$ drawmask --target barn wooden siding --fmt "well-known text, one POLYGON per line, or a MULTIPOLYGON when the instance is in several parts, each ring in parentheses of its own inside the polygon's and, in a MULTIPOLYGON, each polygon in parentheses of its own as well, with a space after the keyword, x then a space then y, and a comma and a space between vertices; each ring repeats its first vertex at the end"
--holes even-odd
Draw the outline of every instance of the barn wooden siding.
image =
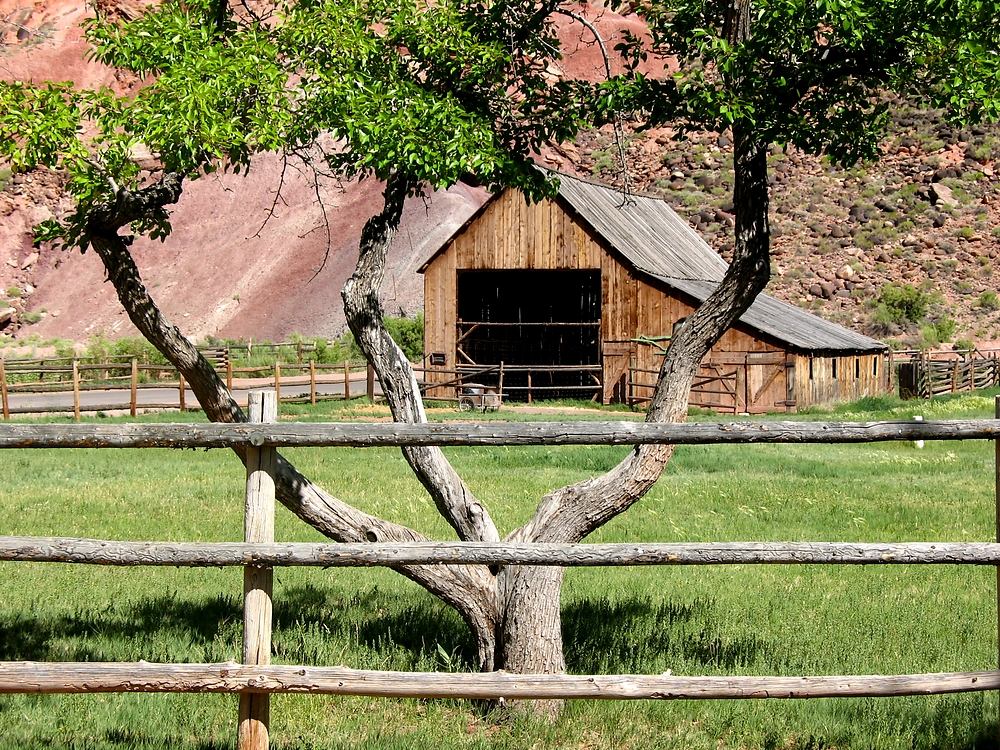
MULTIPOLYGON (((629 372, 658 369, 663 350, 653 345, 635 343, 636 338, 670 336, 675 321, 693 314, 695 308, 667 286, 627 266, 572 214, 552 199, 529 205, 520 193, 510 189, 486 204, 425 267, 425 353, 444 352, 447 364, 437 367, 425 363, 428 384, 453 382, 455 366, 468 363, 456 359, 457 275, 460 270, 601 270, 601 335, 606 399, 618 382, 617 394, 624 399, 631 377, 642 378, 634 393, 643 396, 641 384, 654 381, 652 373, 633 375, 629 372)), ((779 344, 738 325, 725 333, 704 362, 701 379, 707 383, 692 399, 694 404, 719 410, 756 413, 782 410, 887 392, 889 385, 889 365, 884 353, 840 356, 835 377, 831 358, 790 353, 779 344), (810 378, 809 361, 814 361, 810 378)), ((450 387, 427 390, 430 397, 447 397, 455 395, 450 387)))
MULTIPOLYGON (((461 270, 571 270, 602 269, 602 311, 608 303, 609 295, 619 298, 628 293, 618 284, 634 287, 635 283, 616 274, 618 263, 606 253, 588 231, 552 200, 545 199, 530 205, 519 192, 508 190, 487 204, 425 268, 425 352, 445 352, 447 363, 438 369, 427 365, 427 383, 448 382, 455 377, 447 372, 463 362, 456 362, 457 272, 461 270)), ((430 389, 427 395, 443 397, 454 395, 442 389, 430 389)), ((604 317, 602 313, 602 339, 607 339, 604 317)))

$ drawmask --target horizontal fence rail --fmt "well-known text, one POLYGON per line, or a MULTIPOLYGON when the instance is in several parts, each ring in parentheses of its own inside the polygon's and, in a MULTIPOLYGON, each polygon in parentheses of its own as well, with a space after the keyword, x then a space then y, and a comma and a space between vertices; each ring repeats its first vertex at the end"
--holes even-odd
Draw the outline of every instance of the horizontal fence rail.
POLYGON ((861 443, 887 441, 984 439, 1000 439, 1000 419, 973 420, 850 422, 756 422, 655 424, 642 422, 433 423, 429 424, 372 423, 206 424, 8 424, 0 425, 0 448, 136 448, 159 447, 177 448, 274 447, 487 446, 689 444, 770 443, 861 443))
POLYGON ((884 543, 827 542, 756 542, 616 544, 581 544, 442 542, 340 544, 330 543, 213 543, 135 542, 57 537, 0 537, 0 561, 76 563, 115 566, 154 566, 215 567, 257 565, 278 566, 345 567, 459 564, 557 566, 561 567, 616 566, 768 564, 837 564, 860 565, 887 564, 955 564, 1000 565, 1000 543, 953 543, 931 542, 884 543))
POLYGON ((704 676, 519 674, 500 671, 485 673, 432 673, 359 670, 342 667, 319 667, 282 665, 246 666, 233 663, 203 664, 7 662, 0 665, 0 693, 182 692, 195 693, 299 693, 408 698, 455 698, 485 700, 514 699, 595 699, 602 700, 864 697, 880 697, 974 692, 1000 689, 1000 671, 890 675, 812 676, 704 676))
POLYGON ((278 393, 251 393, 251 424, 0 425, 0 448, 244 448, 247 458, 245 541, 210 543, 120 541, 61 537, 0 537, 0 562, 63 563, 121 566, 244 567, 244 631, 242 663, 192 664, 37 662, 0 662, 0 693, 191 692, 236 693, 240 702, 238 732, 240 750, 268 749, 269 693, 303 693, 418 698, 509 699, 695 699, 869 697, 942 694, 1000 689, 1000 671, 886 675, 806 676, 555 675, 505 673, 437 673, 358 670, 340 666, 270 665, 273 566, 364 566, 471 565, 598 566, 780 564, 912 565, 951 564, 996 566, 1000 582, 1000 505, 997 510, 998 542, 873 542, 722 542, 574 544, 432 542, 353 544, 277 543, 273 541, 274 469, 278 446, 489 446, 785 443, 866 443, 888 441, 988 439, 997 442, 997 483, 1000 488, 1000 397, 993 420, 845 422, 754 422, 655 424, 635 422, 385 424, 381 423, 275 424, 278 393))

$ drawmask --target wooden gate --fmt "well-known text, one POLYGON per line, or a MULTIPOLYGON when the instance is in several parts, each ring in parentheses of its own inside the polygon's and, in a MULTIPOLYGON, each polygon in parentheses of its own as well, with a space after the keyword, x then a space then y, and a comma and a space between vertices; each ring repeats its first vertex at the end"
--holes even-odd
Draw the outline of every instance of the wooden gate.
POLYGON ((698 373, 692 384, 689 402, 691 406, 710 409, 722 413, 738 413, 740 404, 738 392, 738 385, 740 381, 738 368, 729 365, 703 362, 698 373))
POLYGON ((735 388, 736 412, 755 414, 777 411, 793 411, 795 406, 794 385, 794 360, 785 352, 731 352, 711 353, 704 361, 702 367, 735 369, 735 388))
POLYGON ((617 389, 617 400, 625 401, 630 388, 630 368, 636 353, 636 344, 632 342, 604 342, 602 346, 603 385, 602 392, 602 403, 606 405, 611 403, 615 398, 617 389))

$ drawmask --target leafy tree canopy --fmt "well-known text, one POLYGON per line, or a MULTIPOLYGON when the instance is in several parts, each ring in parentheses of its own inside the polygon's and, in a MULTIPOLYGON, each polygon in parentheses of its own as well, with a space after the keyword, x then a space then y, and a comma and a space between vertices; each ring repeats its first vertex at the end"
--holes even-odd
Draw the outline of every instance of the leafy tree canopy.
MULTIPOLYGON (((537 196, 552 189, 531 163, 531 156, 545 141, 566 139, 579 125, 581 84, 547 81, 544 70, 559 50, 548 18, 528 3, 449 0, 427 4, 418 0, 307 0, 275 4, 266 18, 220 15, 217 0, 168 0, 156 9, 127 23, 93 19, 85 29, 97 60, 146 78, 136 94, 126 98, 105 90, 79 90, 66 82, 36 86, 15 82, 0 82, 0 153, 16 171, 45 167, 63 169, 77 210, 63 222, 49 222, 41 237, 86 249, 88 222, 96 207, 109 205, 147 182, 134 157, 146 149, 157 157, 165 173, 192 180, 218 169, 247 170, 255 153, 267 151, 303 155, 326 135, 335 144, 321 156, 338 176, 387 178, 391 172, 403 174, 414 191, 426 184, 439 189, 469 175, 490 187, 514 184, 537 196)), ((166 211, 159 208, 133 220, 131 230, 163 239, 171 231, 166 211)))
POLYGON ((824 153, 845 165, 876 156, 893 100, 889 92, 945 109, 949 118, 965 122, 996 119, 1000 114, 1000 4, 984 0, 674 0, 639 0, 631 5, 649 24, 650 38, 632 37, 618 47, 634 72, 603 86, 603 111, 640 110, 646 125, 673 123, 683 129, 723 130, 739 122, 760 143, 792 144, 810 153, 824 153), (654 81, 635 73, 639 62, 652 54, 675 61, 675 74, 654 81), (734 6, 744 15, 746 32, 740 39, 733 37, 734 6))

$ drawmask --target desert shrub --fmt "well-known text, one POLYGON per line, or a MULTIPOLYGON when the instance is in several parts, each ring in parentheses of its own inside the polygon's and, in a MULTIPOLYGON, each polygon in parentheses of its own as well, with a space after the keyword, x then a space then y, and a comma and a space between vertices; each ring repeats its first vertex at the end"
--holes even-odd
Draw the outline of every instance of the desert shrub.
POLYGON ((388 332, 411 361, 419 361, 423 355, 424 331, 424 318, 423 313, 419 313, 413 318, 386 316, 385 321, 388 332))
POLYGON ((166 358, 150 343, 146 339, 139 337, 130 337, 116 340, 110 344, 111 354, 116 357, 123 357, 134 358, 141 364, 167 364, 166 358))
POLYGON ((889 284, 881 288, 876 305, 875 319, 883 322, 901 324, 908 322, 918 323, 926 316, 928 307, 931 301, 929 293, 910 285, 889 284))
POLYGON ((1000 298, 996 292, 991 290, 988 290, 981 293, 978 298, 976 304, 977 307, 984 310, 994 311, 1000 309, 1000 298))

